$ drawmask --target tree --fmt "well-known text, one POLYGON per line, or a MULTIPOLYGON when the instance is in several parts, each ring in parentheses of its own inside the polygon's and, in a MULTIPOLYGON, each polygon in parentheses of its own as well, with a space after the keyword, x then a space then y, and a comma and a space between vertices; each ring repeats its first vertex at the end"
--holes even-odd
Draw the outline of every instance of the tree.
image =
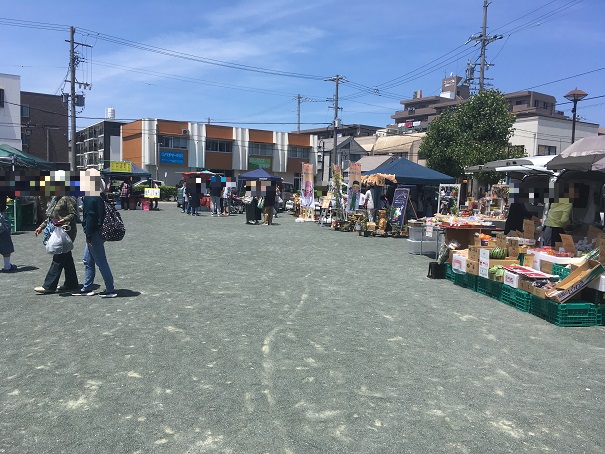
MULTIPOLYGON (((462 104, 443 113, 437 118, 431 122, 430 128, 420 147, 420 154, 426 158, 428 167, 454 177, 461 177, 464 173, 464 168, 469 166, 480 165, 490 161, 524 156, 524 152, 509 145, 509 140, 512 134, 515 117, 509 113, 509 103, 498 90, 487 90, 474 95, 462 104)), ((483 180, 491 180, 499 177, 492 175, 483 177, 477 176, 483 180)))

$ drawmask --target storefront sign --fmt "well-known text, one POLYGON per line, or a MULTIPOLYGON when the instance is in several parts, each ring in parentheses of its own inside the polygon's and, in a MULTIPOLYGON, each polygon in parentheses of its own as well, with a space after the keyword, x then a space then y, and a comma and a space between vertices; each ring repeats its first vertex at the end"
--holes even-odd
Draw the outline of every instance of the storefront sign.
POLYGON ((185 153, 183 152, 168 151, 164 150, 160 150, 160 155, 159 157, 160 163, 175 164, 185 164, 185 153))
POLYGON ((249 170, 260 169, 270 170, 271 168, 271 158, 267 157, 249 157, 248 162, 248 168, 249 170))
POLYGON ((132 171, 132 164, 131 162, 123 161, 110 161, 110 172, 120 172, 131 173, 132 171))

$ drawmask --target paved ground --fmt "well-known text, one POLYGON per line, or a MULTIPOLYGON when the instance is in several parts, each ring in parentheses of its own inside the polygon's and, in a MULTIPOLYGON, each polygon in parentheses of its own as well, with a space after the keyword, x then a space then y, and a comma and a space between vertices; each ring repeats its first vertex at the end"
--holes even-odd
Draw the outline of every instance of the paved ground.
MULTIPOLYGON (((106 246, 120 296, 115 299, 34 294, 33 287, 41 284, 51 260, 32 231, 12 236, 17 250, 13 261, 23 269, 16 274, 0 274, 0 402, 0 452, 15 453, 316 453, 600 453, 605 452, 605 328, 561 328, 445 281, 427 280, 428 258, 407 254, 405 239, 362 238, 280 216, 273 227, 245 225, 243 216, 220 218, 185 216, 171 203, 162 203, 160 212, 123 212, 128 231, 124 241, 106 246)), ((81 279, 83 242, 81 230, 74 249, 81 279)))

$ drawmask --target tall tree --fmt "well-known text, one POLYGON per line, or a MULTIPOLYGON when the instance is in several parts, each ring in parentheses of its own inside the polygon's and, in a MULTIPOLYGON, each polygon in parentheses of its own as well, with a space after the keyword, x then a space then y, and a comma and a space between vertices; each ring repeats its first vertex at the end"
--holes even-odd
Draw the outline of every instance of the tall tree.
POLYGON ((430 128, 420 147, 420 154, 427 159, 428 167, 455 177, 463 176, 465 167, 483 164, 490 161, 523 156, 524 152, 510 146, 509 141, 512 134, 515 117, 509 113, 509 103, 498 90, 485 90, 471 97, 464 103, 442 114, 431 122, 430 128))

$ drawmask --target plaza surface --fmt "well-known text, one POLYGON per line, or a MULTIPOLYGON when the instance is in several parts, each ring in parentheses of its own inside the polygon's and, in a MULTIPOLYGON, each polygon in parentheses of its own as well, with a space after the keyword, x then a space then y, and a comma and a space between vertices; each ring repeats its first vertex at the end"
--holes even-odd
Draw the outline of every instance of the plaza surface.
MULTIPOLYGON (((0 452, 13 453, 411 453, 605 453, 605 327, 561 328, 447 281, 426 279, 430 258, 408 254, 404 239, 359 237, 281 215, 274 226, 246 225, 243 215, 212 219, 206 211, 196 218, 182 214, 173 203, 164 202, 158 212, 122 211, 127 228, 125 240, 105 245, 119 295, 116 299, 62 295, 36 295, 32 288, 41 284, 51 260, 32 230, 13 235, 16 251, 12 259, 22 270, 0 276, 0 452)), ((80 226, 73 253, 81 281, 84 236, 80 226)), ((98 290, 104 290, 101 275, 97 273, 98 290)))

